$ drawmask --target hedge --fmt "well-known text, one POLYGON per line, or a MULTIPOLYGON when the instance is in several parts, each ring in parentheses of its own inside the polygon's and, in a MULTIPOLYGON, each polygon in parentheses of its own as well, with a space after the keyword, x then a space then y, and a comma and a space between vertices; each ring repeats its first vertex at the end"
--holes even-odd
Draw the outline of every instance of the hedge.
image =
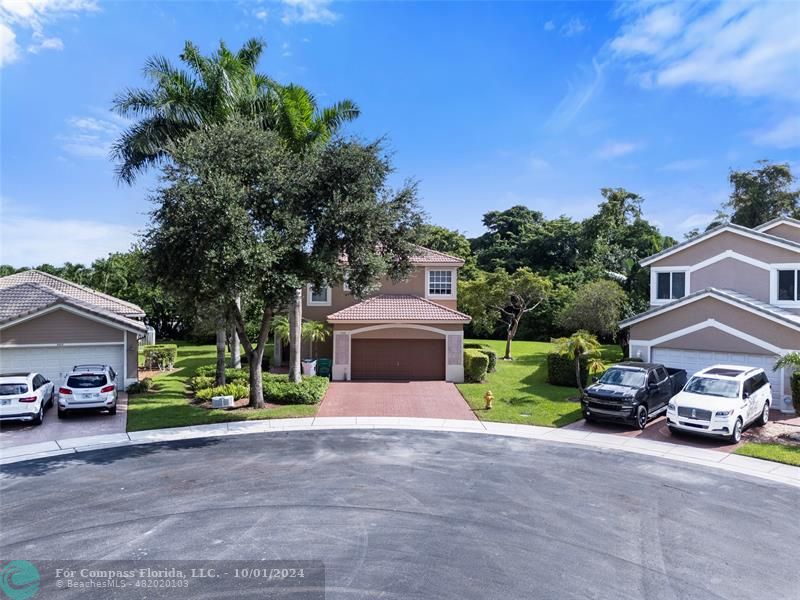
MULTIPOLYGON (((225 373, 226 383, 233 382, 249 382, 249 369, 244 369, 226 368, 225 373)), ((216 365, 204 365, 197 368, 195 372, 197 376, 215 378, 216 376, 216 365)))
POLYGON ((463 360, 464 366, 465 381, 477 383, 483 381, 486 375, 489 363, 489 358, 486 353, 479 349, 472 348, 468 348, 464 350, 463 360))
POLYGON ((486 355, 488 359, 488 365, 487 372, 492 373, 496 371, 497 357, 497 353, 489 347, 480 343, 471 342, 463 344, 465 349, 478 349, 486 355))
POLYGON ((155 345, 144 345, 141 350, 143 355, 145 368, 150 369, 158 369, 160 370, 172 368, 177 359, 177 345, 171 344, 159 344, 155 345))
MULTIPOLYGON (((547 381, 552 385, 571 387, 576 387, 575 370, 574 359, 556 352, 547 354, 547 381)), ((581 378, 584 383, 588 378, 588 368, 587 359, 584 355, 580 360, 581 378)))
POLYGON ((263 390, 265 402, 276 404, 316 404, 321 400, 328 388, 329 378, 319 376, 305 377, 298 383, 289 382, 288 375, 276 375, 266 374, 263 378, 263 390))
POLYGON ((151 389, 153 381, 151 378, 147 377, 135 382, 128 386, 127 390, 126 390, 128 394, 139 394, 148 392, 151 389))
POLYGON ((212 397, 219 396, 233 396, 234 400, 249 397, 249 386, 236 383, 230 383, 223 386, 203 389, 197 392, 196 397, 197 399, 205 401, 210 401, 212 397))
POLYGON ((791 381, 791 385, 792 399, 795 410, 800 414, 800 370, 796 370, 792 375, 791 381))

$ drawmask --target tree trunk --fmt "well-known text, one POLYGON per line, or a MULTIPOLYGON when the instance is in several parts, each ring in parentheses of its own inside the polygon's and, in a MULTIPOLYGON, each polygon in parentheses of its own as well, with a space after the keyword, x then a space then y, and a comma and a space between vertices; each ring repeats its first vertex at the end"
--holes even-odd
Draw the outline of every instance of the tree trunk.
POLYGON ((249 383, 250 389, 249 406, 253 408, 264 408, 263 379, 262 366, 262 362, 264 351, 264 344, 259 344, 248 354, 249 368, 249 383))
MULTIPOLYGON (((230 342, 231 346, 231 359, 230 364, 232 368, 239 369, 241 368, 241 360, 240 341, 236 325, 234 324, 232 327, 230 342)), ((240 297, 237 296, 234 301, 237 307, 240 308, 241 302, 240 297)))
POLYGON ((575 357, 575 369, 577 386, 579 391, 579 396, 583 398, 584 390, 584 386, 581 380, 580 354, 575 357))
POLYGON ((301 381, 301 347, 302 309, 302 290, 298 288, 295 292, 290 308, 289 316, 290 326, 290 337, 289 380, 296 383, 301 381))
POLYGON ((226 338, 226 326, 224 318, 220 317, 217 322, 216 339, 216 369, 215 382, 217 386, 225 385, 225 360, 226 338))
POLYGON ((520 320, 521 320, 521 315, 516 317, 512 317, 512 320, 507 330, 507 335, 505 353, 503 360, 513 360, 511 353, 511 344, 517 332, 520 320))

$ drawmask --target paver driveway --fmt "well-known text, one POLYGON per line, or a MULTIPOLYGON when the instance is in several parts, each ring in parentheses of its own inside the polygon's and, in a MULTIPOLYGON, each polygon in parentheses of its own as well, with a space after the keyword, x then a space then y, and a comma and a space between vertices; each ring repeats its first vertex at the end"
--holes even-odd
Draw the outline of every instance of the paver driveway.
POLYGON ((477 420, 474 414, 453 383, 439 381, 404 381, 402 382, 332 382, 317 414, 320 417, 351 416, 392 417, 412 417, 477 420))

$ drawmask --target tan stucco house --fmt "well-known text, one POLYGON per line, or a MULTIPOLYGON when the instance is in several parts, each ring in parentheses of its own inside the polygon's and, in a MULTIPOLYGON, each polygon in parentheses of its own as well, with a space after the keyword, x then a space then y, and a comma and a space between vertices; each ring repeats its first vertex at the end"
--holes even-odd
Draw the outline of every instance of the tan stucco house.
MULTIPOLYGON (((337 380, 441 380, 460 382, 464 380, 463 357, 463 326, 470 321, 470 317, 456 310, 458 270, 465 263, 461 259, 419 246, 411 261, 415 268, 407 279, 401 282, 384 281, 374 294, 364 299, 355 299, 345 284, 317 289, 310 285, 303 288, 303 319, 327 322, 332 329, 332 336, 314 347, 314 356, 332 358, 332 379, 337 380)), ((303 357, 309 354, 308 344, 303 344, 303 357)))
POLYGON ((0 278, 0 373, 17 372, 39 372, 59 386, 66 374, 77 364, 109 364, 118 374, 119 387, 138 381, 137 355, 139 338, 145 335, 146 328, 141 319, 146 315, 141 308, 133 304, 40 271, 30 270, 0 278))
POLYGON ((716 363, 738 364, 764 368, 771 382, 777 407, 787 409, 784 401, 790 394, 788 370, 772 371, 777 356, 800 349, 800 221, 786 218, 774 220, 752 229, 735 225, 720 226, 641 261, 641 265, 650 268, 650 310, 620 322, 620 326, 630 328, 630 352, 632 356, 693 372, 716 363))

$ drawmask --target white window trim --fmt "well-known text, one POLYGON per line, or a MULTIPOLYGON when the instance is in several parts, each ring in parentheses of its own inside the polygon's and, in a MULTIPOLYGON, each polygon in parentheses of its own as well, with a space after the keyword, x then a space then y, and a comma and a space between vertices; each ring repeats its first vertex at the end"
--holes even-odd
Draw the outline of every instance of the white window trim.
MULTIPOLYGON (((789 270, 800 271, 800 263, 779 263, 770 265, 770 304, 781 307, 800 308, 800 300, 791 301, 778 299, 778 272, 782 270, 789 270)), ((797 296, 800 291, 796 288, 795 292, 797 296)))
POLYGON ((311 306, 331 306, 332 302, 332 290, 330 286, 325 286, 327 293, 327 301, 316 301, 312 300, 312 291, 313 285, 309 283, 306 289, 306 299, 307 297, 306 305, 310 307, 311 306))
POLYGON ((432 300, 453 300, 457 299, 457 268, 437 267, 426 267, 425 272, 425 298, 432 300), (438 272, 443 271, 448 271, 452 273, 451 287, 451 294, 430 294, 430 273, 434 271, 438 272))
MULTIPOLYGON (((651 306, 657 306, 664 305, 687 296, 691 293, 691 268, 686 266, 679 266, 677 267, 651 267, 650 278, 650 302, 651 306), (676 273, 677 271, 685 274, 685 285, 684 294, 681 298, 657 299, 657 278, 659 273, 676 273)), ((671 282, 670 284, 670 292, 671 290, 671 282)))

